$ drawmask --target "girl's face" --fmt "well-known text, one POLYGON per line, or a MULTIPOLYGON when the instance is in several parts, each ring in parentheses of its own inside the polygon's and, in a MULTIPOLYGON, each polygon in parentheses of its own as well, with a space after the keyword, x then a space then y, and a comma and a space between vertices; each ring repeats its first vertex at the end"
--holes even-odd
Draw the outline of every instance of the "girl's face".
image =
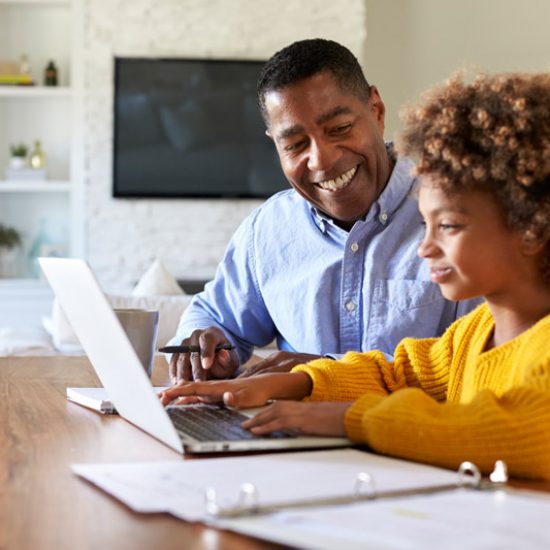
POLYGON ((504 298, 525 279, 527 266, 522 251, 522 234, 506 228, 501 211, 489 194, 477 191, 458 192, 448 195, 438 188, 436 179, 425 178, 421 187, 419 197, 419 207, 426 224, 426 233, 417 253, 429 263, 431 280, 439 285, 444 296, 450 300, 462 300, 484 295, 488 300, 504 298))

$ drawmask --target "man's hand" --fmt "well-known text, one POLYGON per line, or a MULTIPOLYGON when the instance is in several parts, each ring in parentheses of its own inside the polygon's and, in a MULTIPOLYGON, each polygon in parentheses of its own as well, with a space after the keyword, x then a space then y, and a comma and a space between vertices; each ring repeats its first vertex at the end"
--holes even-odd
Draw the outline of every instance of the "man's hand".
POLYGON ((238 408, 254 407, 264 405, 271 399, 301 399, 310 394, 312 386, 311 378, 306 373, 288 373, 284 374, 268 374, 246 379, 239 379, 220 381, 190 382, 182 382, 159 394, 163 405, 173 404, 180 405, 198 402, 206 402, 210 403, 223 401, 226 405, 238 408))
POLYGON ((290 372, 293 367, 320 358, 320 356, 311 354, 287 352, 283 351, 279 351, 274 353, 273 353, 263 360, 246 369, 243 373, 239 375, 239 378, 244 378, 257 375, 257 374, 290 372))
POLYGON ((352 402, 304 402, 278 401, 242 424, 243 428, 249 429, 254 434, 261 435, 280 430, 292 430, 304 434, 324 436, 336 436, 341 437, 346 435, 344 421, 347 409, 351 406, 352 402))
POLYGON ((224 379, 232 376, 239 366, 239 359, 236 350, 216 350, 216 345, 229 343, 223 331, 217 327, 212 327, 202 330, 195 330, 190 337, 183 340, 182 345, 198 346, 201 352, 174 353, 171 359, 169 369, 170 378, 173 384, 183 381, 215 379, 224 379))

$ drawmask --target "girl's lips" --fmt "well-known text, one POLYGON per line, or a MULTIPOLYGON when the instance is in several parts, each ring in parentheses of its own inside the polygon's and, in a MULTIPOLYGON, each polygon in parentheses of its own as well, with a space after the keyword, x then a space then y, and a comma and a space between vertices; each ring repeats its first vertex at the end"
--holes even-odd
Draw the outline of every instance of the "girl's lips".
POLYGON ((448 278, 452 271, 452 268, 448 267, 443 267, 439 268, 430 268, 430 278, 432 282, 437 283, 442 283, 448 278))

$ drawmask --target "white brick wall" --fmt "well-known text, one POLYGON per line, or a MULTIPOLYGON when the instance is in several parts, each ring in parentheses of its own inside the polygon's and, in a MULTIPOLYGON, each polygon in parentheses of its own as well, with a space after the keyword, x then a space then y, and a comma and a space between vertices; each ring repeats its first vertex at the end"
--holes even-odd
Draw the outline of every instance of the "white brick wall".
POLYGON ((178 278, 211 278, 222 255, 228 240, 240 222, 260 202, 252 200, 185 200, 113 199, 111 195, 113 64, 114 55, 128 55, 266 59, 282 47, 298 39, 317 37, 334 39, 348 46, 361 60, 366 38, 366 10, 364 0, 341 0, 335 3, 324 0, 288 0, 284 2, 258 0, 84 0, 85 29, 84 44, 85 165, 86 229, 87 255, 103 284, 111 291, 123 290, 135 282, 157 256, 178 278))

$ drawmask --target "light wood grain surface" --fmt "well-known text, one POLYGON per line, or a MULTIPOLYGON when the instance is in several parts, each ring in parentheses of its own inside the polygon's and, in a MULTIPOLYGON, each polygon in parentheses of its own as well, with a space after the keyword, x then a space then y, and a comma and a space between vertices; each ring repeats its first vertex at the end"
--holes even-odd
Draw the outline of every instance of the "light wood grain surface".
MULTIPOLYGON (((70 386, 93 386, 100 385, 86 357, 16 357, 0 359, 0 550, 101 549, 133 549, 250 550, 284 548, 263 541, 178 520, 166 514, 136 514, 106 494, 71 473, 71 463, 161 460, 183 460, 181 456, 117 416, 105 416, 65 400, 65 387, 70 386)), ((163 358, 156 362, 153 380, 156 385, 166 385, 167 371, 163 358)), ((516 481, 510 483, 517 487, 538 490, 550 491, 550 483, 516 481)))
MULTIPOLYGON (((106 494, 71 473, 71 463, 161 460, 181 460, 181 456, 117 416, 105 416, 65 400, 65 387, 70 386, 95 386, 100 384, 85 357, 9 357, 0 359, 0 549, 77 549, 207 549, 252 550, 283 547, 239 535, 181 521, 165 514, 136 514, 106 494)), ((160 358, 156 365, 153 380, 158 386, 166 382, 166 365, 160 358)))

